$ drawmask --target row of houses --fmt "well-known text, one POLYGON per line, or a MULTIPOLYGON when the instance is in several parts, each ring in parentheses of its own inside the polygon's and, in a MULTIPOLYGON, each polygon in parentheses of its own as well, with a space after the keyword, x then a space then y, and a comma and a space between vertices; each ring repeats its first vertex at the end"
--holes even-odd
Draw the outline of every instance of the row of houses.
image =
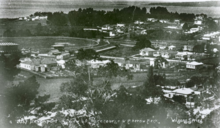
MULTIPOLYGON (((186 51, 178 51, 162 50, 155 50, 151 48, 143 48, 145 49, 141 49, 139 55, 142 57, 140 58, 145 58, 150 60, 150 65, 154 66, 154 62, 156 58, 156 57, 160 56, 166 59, 168 60, 166 61, 173 63, 173 62, 175 63, 179 63, 181 61, 186 60, 185 62, 187 70, 188 69, 197 69, 203 65, 204 64, 200 62, 196 62, 196 59, 194 59, 198 56, 204 56, 200 54, 198 54, 198 55, 192 52, 186 51)), ((164 68, 167 66, 163 66, 164 68)))
MULTIPOLYGON (((139 59, 135 58, 125 59, 127 58, 114 57, 106 56, 102 56, 101 57, 106 59, 104 60, 90 60, 86 62, 81 61, 77 60, 76 61, 76 65, 78 66, 85 65, 85 64, 90 66, 91 68, 96 69, 102 66, 104 66, 112 60, 116 63, 121 67, 125 67, 124 68, 133 72, 138 72, 147 71, 148 67, 151 66, 155 66, 155 62, 156 58, 145 58, 139 59)), ((196 70, 204 66, 205 65, 201 62, 192 61, 188 62, 184 62, 186 70, 187 69, 196 70)), ((167 59, 167 61, 170 63, 167 65, 170 65, 182 63, 182 61, 174 60, 167 59)), ((167 66, 164 62, 162 65, 162 68, 166 68, 167 66)))
POLYGON ((169 48, 169 50, 160 50, 162 49, 156 50, 155 50, 151 48, 147 48, 141 49, 139 55, 143 56, 154 57, 162 56, 164 58, 169 59, 174 58, 180 60, 195 60, 195 58, 191 58, 194 53, 189 51, 191 51, 191 47, 190 49, 188 48, 184 48, 186 47, 182 48, 187 50, 181 51, 170 50, 170 49, 174 49, 170 47, 169 48))
POLYGON ((190 34, 198 32, 203 30, 203 27, 202 26, 199 26, 191 28, 189 30, 184 33, 189 34, 190 34))
POLYGON ((217 32, 207 33, 202 36, 202 40, 207 40, 208 41, 214 39, 216 39, 217 38, 219 42, 220 40, 220 32, 219 31, 215 31, 217 32))
POLYGON ((147 71, 147 67, 150 65, 150 61, 148 60, 139 60, 131 59, 127 60, 124 58, 112 57, 114 58, 109 58, 106 56, 101 56, 103 57, 107 60, 90 60, 86 62, 83 62, 79 60, 76 60, 76 65, 78 66, 85 65, 85 64, 90 66, 91 68, 96 69, 102 66, 105 66, 108 62, 109 64, 111 59, 112 60, 119 65, 119 66, 124 68, 133 72, 143 71, 147 71))
POLYGON ((174 86, 171 87, 173 88, 169 88, 166 86, 161 88, 164 88, 162 89, 164 93, 164 97, 170 99, 171 99, 175 96, 182 96, 184 97, 186 101, 185 106, 186 104, 186 107, 190 108, 194 108, 195 106, 194 97, 197 96, 198 96, 202 93, 198 90, 194 90, 190 88, 181 88, 174 86))
POLYGON ((45 20, 49 17, 45 16, 34 16, 30 17, 19 17, 18 20, 32 21, 39 20, 45 20))
POLYGON ((82 30, 87 31, 97 31, 108 34, 108 37, 112 37, 111 38, 115 37, 120 36, 120 35, 125 33, 125 28, 126 28, 125 26, 127 25, 120 23, 115 24, 117 25, 111 25, 107 24, 100 27, 98 25, 97 28, 85 28, 82 30))
POLYGON ((30 57, 22 58, 20 60, 20 64, 18 65, 18 69, 19 68, 31 71, 41 72, 45 72, 49 71, 54 70, 56 71, 60 69, 64 69, 65 67, 65 63, 70 57, 70 53, 64 49, 64 45, 58 44, 54 44, 56 45, 53 45, 49 52, 45 53, 40 53, 39 50, 25 49, 24 48, 21 50, 23 54, 25 54, 30 53, 30 57))
POLYGON ((57 69, 58 67, 59 61, 54 60, 56 59, 50 58, 33 58, 35 59, 27 58, 23 58, 21 59, 20 60, 20 64, 18 66, 19 68, 29 70, 29 71, 46 72, 52 70, 59 70, 57 69))
POLYGON ((203 105, 202 102, 205 101, 213 101, 215 99, 215 95, 209 88, 205 89, 203 85, 195 85, 194 87, 188 88, 177 86, 162 86, 162 91, 163 89, 164 94, 163 96, 168 99, 173 100, 171 99, 175 96, 182 96, 184 97, 186 102, 185 101, 185 106, 188 108, 193 108, 197 107, 194 105, 199 102, 200 103, 203 105), (200 101, 195 100, 197 99, 200 99, 200 101))
POLYGON ((171 22, 170 20, 166 19, 161 19, 151 18, 147 18, 147 21, 151 22, 155 22, 159 21, 160 23, 173 24, 180 24, 181 21, 179 19, 175 19, 175 20, 171 22))

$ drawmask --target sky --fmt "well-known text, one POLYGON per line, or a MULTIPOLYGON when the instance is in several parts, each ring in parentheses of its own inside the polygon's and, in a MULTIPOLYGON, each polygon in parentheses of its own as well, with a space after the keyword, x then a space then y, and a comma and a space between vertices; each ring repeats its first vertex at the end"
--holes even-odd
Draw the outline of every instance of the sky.
POLYGON ((77 9, 81 7, 82 8, 92 7, 95 9, 106 10, 120 7, 116 4, 120 1, 124 1, 123 4, 129 5, 144 6, 143 4, 149 3, 152 2, 190 2, 209 1, 218 1, 216 0, 0 0, 0 18, 14 18, 20 16, 27 16, 37 11, 42 11, 46 12, 51 11, 49 12, 60 11, 67 12, 71 10, 77 9))

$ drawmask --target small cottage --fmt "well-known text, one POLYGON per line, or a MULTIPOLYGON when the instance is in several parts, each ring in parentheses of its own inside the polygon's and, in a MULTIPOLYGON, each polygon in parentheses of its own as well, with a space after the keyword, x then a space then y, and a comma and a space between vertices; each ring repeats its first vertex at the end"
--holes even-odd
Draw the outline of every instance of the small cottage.
POLYGON ((189 69, 194 69, 194 70, 199 68, 203 66, 203 63, 198 62, 194 61, 192 62, 187 62, 186 64, 186 68, 189 69))
POLYGON ((151 48, 145 48, 140 50, 140 55, 143 56, 153 56, 153 53, 155 50, 151 48))

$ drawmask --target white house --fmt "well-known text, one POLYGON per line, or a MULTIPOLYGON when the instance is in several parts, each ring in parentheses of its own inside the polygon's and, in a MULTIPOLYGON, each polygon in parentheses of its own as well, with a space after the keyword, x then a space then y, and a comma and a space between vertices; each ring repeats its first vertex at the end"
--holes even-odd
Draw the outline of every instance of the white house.
POLYGON ((219 24, 219 20, 218 19, 214 19, 214 22, 217 24, 219 24))
POLYGON ((179 88, 181 89, 177 89, 173 91, 174 95, 180 96, 179 95, 186 97, 191 94, 193 94, 194 90, 193 90, 189 88, 179 88))
MULTIPOLYGON (((152 58, 148 59, 150 60, 150 66, 154 66, 153 67, 155 66, 155 62, 156 58, 152 58)), ((162 66, 162 68, 166 68, 166 65, 163 61, 162 66)))
POLYGON ((154 22, 156 22, 158 20, 154 18, 148 18, 147 21, 154 22))
POLYGON ((154 52, 153 51, 153 56, 156 57, 160 56, 162 54, 158 51, 154 52))
POLYGON ((40 21, 41 20, 46 19, 49 17, 47 16, 39 16, 40 21))
POLYGON ((203 36, 202 39, 205 40, 211 40, 211 37, 207 36, 203 36))
POLYGON ((175 22, 173 23, 180 24, 180 20, 178 19, 177 19, 173 21, 175 22))
MULTIPOLYGON (((215 38, 220 38, 219 36, 220 34, 220 32, 218 31, 210 33, 208 33, 203 35, 202 39, 205 40, 210 40, 215 38)), ((220 41, 220 40, 219 39, 219 41, 220 41)))
POLYGON ((143 30, 139 33, 142 35, 147 35, 147 34, 146 30, 143 30))
POLYGON ((161 53, 161 56, 164 58, 168 59, 172 56, 167 52, 163 52, 165 53, 161 53))
POLYGON ((166 20, 159 20, 160 23, 168 23, 170 21, 166 20))
POLYGON ((165 45, 160 45, 159 48, 160 49, 164 50, 164 48, 165 50, 167 46, 165 45))
POLYGON ((24 62, 20 63, 19 67, 20 65, 20 68, 28 70, 32 70, 32 62, 30 61, 26 61, 28 62, 24 62))
POLYGON ((19 17, 19 20, 23 20, 25 18, 23 17, 19 17))
POLYGON ((70 53, 62 53, 61 55, 57 55, 56 59, 57 58, 59 60, 64 60, 69 58, 70 57, 70 53))
POLYGON ((125 32, 119 28, 117 28, 116 31, 118 33, 123 34, 125 32))
POLYGON ((20 59, 19 69, 20 68, 28 70, 34 70, 35 66, 35 65, 39 65, 40 63, 40 59, 33 59, 27 58, 24 58, 20 59))
POLYGON ((106 25, 102 26, 101 30, 113 30, 113 28, 109 25, 106 25))
POLYGON ((96 28, 83 28, 84 31, 98 31, 98 29, 96 28))
POLYGON ((117 23, 117 25, 115 26, 120 27, 125 27, 125 24, 117 23))
POLYGON ((140 21, 135 21, 134 24, 144 24, 144 22, 140 21))
POLYGON ((65 60, 58 60, 57 63, 57 65, 61 67, 63 69, 65 69, 65 60))
POLYGON ((110 38, 111 37, 115 37, 116 36, 115 32, 111 31, 109 33, 110 38))
POLYGON ((196 25, 202 25, 202 20, 195 20, 194 23, 196 25))
POLYGON ((194 33, 199 31, 201 29, 197 28, 192 28, 191 27, 190 32, 194 33))
POLYGON ((177 26, 168 26, 164 28, 173 29, 179 29, 179 27, 177 26))
POLYGON ((175 56, 176 59, 184 60, 188 58, 187 57, 188 55, 192 55, 194 53, 186 51, 182 52, 179 52, 179 50, 175 56))
POLYGON ((171 45, 169 47, 168 45, 168 50, 174 50, 176 47, 177 46, 171 45))
POLYGON ((183 47, 183 51, 191 51, 192 53, 194 46, 195 45, 184 45, 183 47))
POLYGON ((153 56, 153 53, 155 50, 151 48, 145 48, 140 50, 140 55, 143 56, 153 56))
POLYGON ((215 53, 219 51, 217 48, 213 48, 213 52, 215 53))
POLYGON ((187 62, 186 64, 186 68, 191 69, 197 69, 203 65, 203 63, 198 62, 194 61, 192 62, 187 62))
POLYGON ((95 60, 89 60, 88 62, 87 60, 87 65, 88 63, 91 67, 92 68, 99 68, 100 66, 104 66, 111 61, 107 60, 102 60, 104 61, 95 60))

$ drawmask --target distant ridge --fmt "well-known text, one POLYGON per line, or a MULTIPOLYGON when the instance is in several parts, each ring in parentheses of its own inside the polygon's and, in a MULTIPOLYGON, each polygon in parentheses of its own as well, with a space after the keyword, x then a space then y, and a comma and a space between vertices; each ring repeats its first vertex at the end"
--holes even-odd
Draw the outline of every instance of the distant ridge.
POLYGON ((208 1, 204 2, 165 2, 151 3, 147 5, 157 5, 172 6, 191 6, 206 7, 210 7, 215 6, 216 7, 220 6, 220 1, 208 1))

